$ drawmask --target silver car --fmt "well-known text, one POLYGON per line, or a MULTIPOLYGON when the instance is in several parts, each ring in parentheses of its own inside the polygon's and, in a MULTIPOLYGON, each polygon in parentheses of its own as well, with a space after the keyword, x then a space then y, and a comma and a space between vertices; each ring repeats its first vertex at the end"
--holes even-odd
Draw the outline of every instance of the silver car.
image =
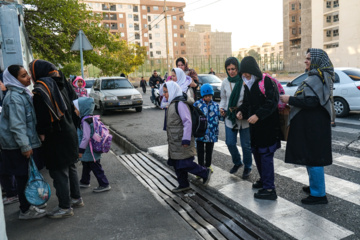
POLYGON ((127 109, 134 108, 138 112, 142 112, 142 107, 143 101, 142 96, 138 90, 136 90, 129 80, 123 77, 103 77, 96 79, 91 90, 90 97, 94 98, 95 104, 95 108, 100 108, 101 114, 105 114, 109 110, 114 110, 127 109))
MULTIPOLYGON (((344 117, 348 115, 350 111, 360 111, 360 68, 348 68, 344 67, 342 68, 335 68, 335 78, 333 96, 334 94, 334 106, 336 114, 336 117, 344 117)), ((308 75, 305 73, 303 73, 290 82, 284 87, 285 93, 287 95, 293 96, 296 90, 301 83, 305 80, 308 75)))

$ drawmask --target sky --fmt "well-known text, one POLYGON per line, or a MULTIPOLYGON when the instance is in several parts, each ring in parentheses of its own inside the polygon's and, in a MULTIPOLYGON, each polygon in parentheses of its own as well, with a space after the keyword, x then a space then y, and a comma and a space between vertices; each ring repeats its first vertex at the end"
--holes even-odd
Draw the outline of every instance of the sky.
POLYGON ((236 51, 240 48, 247 48, 253 45, 261 45, 266 42, 274 43, 283 41, 283 0, 168 0, 166 1, 181 2, 185 2, 186 4, 184 21, 192 23, 190 25, 199 24, 211 24, 212 31, 232 32, 232 51, 236 51))

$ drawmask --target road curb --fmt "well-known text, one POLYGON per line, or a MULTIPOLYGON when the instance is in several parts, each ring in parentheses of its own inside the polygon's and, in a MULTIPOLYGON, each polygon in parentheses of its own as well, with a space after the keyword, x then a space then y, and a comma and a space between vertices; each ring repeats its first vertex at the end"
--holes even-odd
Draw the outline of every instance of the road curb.
POLYGON ((110 127, 109 128, 110 133, 113 137, 113 139, 112 140, 118 145, 125 150, 125 152, 130 154, 139 153, 141 152, 141 150, 129 141, 124 137, 122 136, 115 130, 110 127))

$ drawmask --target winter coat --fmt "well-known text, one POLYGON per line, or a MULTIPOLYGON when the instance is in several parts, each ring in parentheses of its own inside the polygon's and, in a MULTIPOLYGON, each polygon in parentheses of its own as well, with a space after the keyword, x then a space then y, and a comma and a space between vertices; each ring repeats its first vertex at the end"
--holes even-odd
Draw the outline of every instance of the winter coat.
POLYGON ((149 86, 151 87, 155 86, 157 81, 159 81, 160 84, 162 81, 161 77, 160 76, 156 76, 156 77, 153 75, 152 75, 149 80, 149 86))
POLYGON ((196 155, 195 143, 195 139, 192 135, 192 124, 190 110, 188 105, 182 101, 174 99, 169 106, 166 113, 166 126, 168 146, 168 155, 169 159, 176 160, 180 160, 192 158, 196 155), (178 113, 176 112, 175 103, 177 101, 179 101, 178 106, 178 113), (186 147, 183 147, 185 144, 190 146, 186 147))
POLYGON ((37 148, 41 146, 40 140, 36 131, 36 116, 33 105, 32 100, 29 94, 23 89, 18 87, 12 86, 8 86, 8 92, 4 99, 3 104, 2 112, 0 116, 0 144, 3 149, 12 150, 19 149, 23 152, 26 152, 32 149, 37 148))
POLYGON ((202 98, 194 103, 194 107, 196 107, 200 109, 207 117, 208 124, 206 132, 204 137, 197 138, 196 141, 207 142, 216 142, 218 141, 219 129, 219 118, 220 116, 219 105, 215 102, 211 100, 208 104, 202 98))
POLYGON ((141 87, 145 88, 147 84, 146 81, 147 80, 141 80, 140 83, 140 87, 141 87))
POLYGON ((79 146, 79 153, 83 154, 81 159, 80 160, 80 161, 87 162, 92 162, 92 161, 101 159, 101 153, 97 153, 93 152, 93 155, 92 155, 89 144, 90 144, 90 140, 94 133, 94 129, 93 124, 92 117, 95 105, 94 103, 94 99, 92 98, 81 97, 78 101, 79 105, 79 110, 82 121, 80 128, 77 129, 78 137, 80 145, 79 146), (86 117, 90 117, 86 119, 85 120, 86 117))

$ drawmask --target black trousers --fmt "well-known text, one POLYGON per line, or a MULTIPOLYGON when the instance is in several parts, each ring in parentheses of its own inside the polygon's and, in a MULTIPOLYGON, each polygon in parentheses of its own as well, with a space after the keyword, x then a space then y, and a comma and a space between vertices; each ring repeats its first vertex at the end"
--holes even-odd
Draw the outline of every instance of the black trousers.
POLYGON ((197 148, 198 164, 202 166, 209 167, 211 166, 213 149, 214 147, 214 142, 207 142, 197 141, 197 148), (204 156, 205 158, 205 165, 204 162, 204 156), (206 153, 205 157, 204 154, 204 153, 206 153))
POLYGON ((67 209, 71 207, 71 198, 75 199, 79 199, 81 197, 80 192, 79 181, 75 164, 71 164, 71 165, 62 169, 53 170, 49 170, 50 175, 53 180, 53 184, 56 190, 56 195, 58 198, 59 203, 59 207, 63 209, 67 209))

